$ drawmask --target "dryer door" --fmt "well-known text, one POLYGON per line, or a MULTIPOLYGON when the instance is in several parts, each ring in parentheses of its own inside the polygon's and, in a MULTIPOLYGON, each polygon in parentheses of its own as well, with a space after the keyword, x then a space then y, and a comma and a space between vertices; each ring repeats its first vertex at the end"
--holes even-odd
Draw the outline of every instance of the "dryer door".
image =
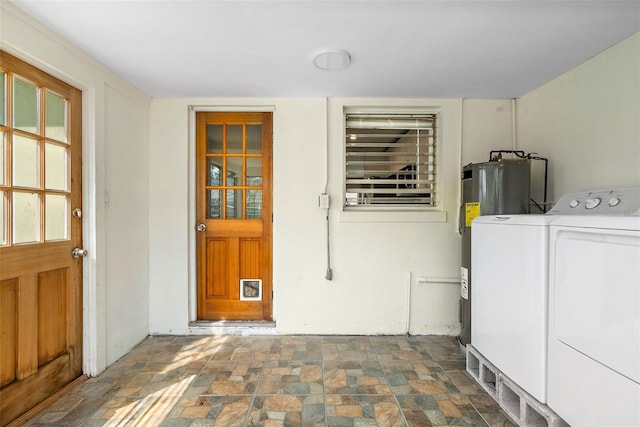
POLYGON ((597 229, 561 229, 555 233, 555 263, 554 267, 555 283, 554 301, 555 311, 555 337, 565 344, 627 377, 640 383, 640 271, 640 232, 627 232, 597 229))
POLYGON ((548 378, 547 405, 571 425, 640 425, 640 231, 574 227, 553 223, 551 227, 550 242, 548 378))

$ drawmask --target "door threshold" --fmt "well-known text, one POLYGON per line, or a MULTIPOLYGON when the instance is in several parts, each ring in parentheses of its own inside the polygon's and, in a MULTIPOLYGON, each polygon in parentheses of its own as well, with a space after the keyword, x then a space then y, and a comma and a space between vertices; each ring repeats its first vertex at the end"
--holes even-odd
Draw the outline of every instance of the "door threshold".
POLYGON ((208 319, 189 322, 189 329, 192 334, 215 335, 277 335, 276 325, 276 321, 247 321, 225 320, 209 321, 208 319))

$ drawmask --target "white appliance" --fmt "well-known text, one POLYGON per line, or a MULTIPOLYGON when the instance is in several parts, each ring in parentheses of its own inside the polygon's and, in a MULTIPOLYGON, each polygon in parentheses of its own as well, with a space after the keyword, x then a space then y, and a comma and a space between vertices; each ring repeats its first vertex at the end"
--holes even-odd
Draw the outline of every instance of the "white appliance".
POLYGON ((555 222, 564 218, 568 220, 589 217, 595 218, 604 215, 628 215, 629 206, 637 204, 640 209, 640 189, 602 191, 610 197, 604 203, 595 204, 596 192, 573 193, 562 196, 550 211, 543 215, 498 215, 477 217, 472 224, 472 270, 474 286, 472 290, 472 325, 471 345, 506 376, 541 403, 547 403, 549 290, 550 230, 555 222), (618 197, 619 203, 610 207, 609 199, 618 197))
POLYGON ((549 227, 554 216, 541 215, 505 215, 477 217, 472 224, 472 299, 472 327, 471 345, 498 369, 541 403, 546 402, 548 273, 548 255, 549 227))
POLYGON ((576 211, 584 215, 558 217, 550 226, 548 389, 548 406, 572 426, 640 426, 640 188, 588 193, 585 197, 576 197, 570 201, 576 211), (602 215, 586 215, 597 211, 602 215))

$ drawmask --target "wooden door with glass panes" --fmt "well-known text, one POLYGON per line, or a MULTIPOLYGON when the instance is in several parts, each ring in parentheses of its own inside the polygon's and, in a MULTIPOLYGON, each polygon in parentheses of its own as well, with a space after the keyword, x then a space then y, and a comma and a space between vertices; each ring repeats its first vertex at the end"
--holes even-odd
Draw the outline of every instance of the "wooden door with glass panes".
POLYGON ((239 113, 197 112, 196 117, 196 182, 197 288, 197 314, 199 320, 272 320, 272 204, 271 197, 272 113, 239 113))
POLYGON ((0 50, 0 222, 0 425, 6 424, 41 402, 79 376, 82 370, 82 258, 72 257, 72 250, 82 246, 81 199, 81 92, 74 88, 0 50))

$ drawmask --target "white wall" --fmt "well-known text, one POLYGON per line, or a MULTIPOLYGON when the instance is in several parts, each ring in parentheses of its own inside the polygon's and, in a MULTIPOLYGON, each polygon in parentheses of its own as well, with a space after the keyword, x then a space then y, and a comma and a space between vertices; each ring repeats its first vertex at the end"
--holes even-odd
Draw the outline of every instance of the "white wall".
POLYGON ((133 102, 126 94, 107 84, 105 88, 105 138, 107 146, 105 163, 106 177, 105 224, 107 232, 105 238, 107 270, 106 319, 107 352, 106 357, 107 366, 113 363, 148 335, 149 266, 148 201, 149 183, 148 106, 133 102))
MULTIPOLYGON (((449 283, 420 283, 419 278, 456 279, 459 274, 459 240, 456 223, 459 196, 460 146, 460 100, 322 99, 154 99, 151 106, 150 145, 150 276, 150 333, 155 334, 179 334, 196 332, 188 326, 195 312, 189 301, 194 295, 193 202, 193 139, 189 134, 190 105, 237 109, 267 108, 274 111, 274 314, 279 334, 377 334, 458 334, 458 285, 449 283), (384 106, 391 108, 423 106, 439 108, 442 114, 438 198, 440 202, 435 212, 373 213, 342 212, 343 107, 359 107, 384 106), (332 198, 330 213, 333 281, 326 281, 326 213, 317 207, 317 196, 325 190, 327 143, 329 162, 328 192, 332 198)), ((495 101, 464 101, 465 148, 463 157, 469 161, 483 161, 491 148, 510 148, 510 100, 495 101)))
POLYGON ((575 68, 520 98, 517 102, 518 147, 539 153, 550 159, 550 200, 555 200, 564 193, 586 190, 634 186, 640 186, 640 32, 632 36, 575 68))
POLYGON ((0 1, 0 48, 83 90, 83 228, 84 247, 89 250, 89 255, 84 261, 84 372, 94 376, 124 354, 148 334, 148 186, 148 97, 10 3, 0 1))
POLYGON ((494 150, 514 150, 512 131, 513 124, 512 115, 512 100, 464 100, 463 109, 463 133, 462 166, 472 163, 485 162, 489 160, 489 151, 494 150))

